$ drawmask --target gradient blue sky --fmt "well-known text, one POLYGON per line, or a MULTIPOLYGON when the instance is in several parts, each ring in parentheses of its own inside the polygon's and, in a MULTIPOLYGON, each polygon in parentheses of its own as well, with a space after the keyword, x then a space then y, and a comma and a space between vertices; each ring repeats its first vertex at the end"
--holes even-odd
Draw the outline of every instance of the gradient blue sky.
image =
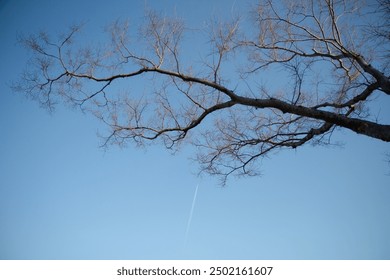
MULTIPOLYGON (((107 150, 101 149, 97 132, 103 129, 102 124, 90 116, 60 105, 52 116, 32 101, 11 91, 9 86, 24 69, 29 55, 17 42, 17 35, 45 30, 54 33, 63 31, 70 24, 86 21, 88 30, 98 32, 116 18, 129 18, 136 23, 142 18, 145 6, 170 14, 174 11, 193 27, 201 26, 211 14, 229 14, 232 9, 245 9, 248 1, 173 1, 53 1, 49 0, 29 1, 0 1, 0 259, 390 259, 390 168, 384 155, 390 151, 388 144, 343 130, 334 133, 333 140, 345 142, 342 147, 306 147, 293 151, 284 151, 261 162, 262 177, 240 179, 230 178, 227 187, 221 188, 215 178, 195 176, 197 165, 189 159, 192 155, 191 148, 185 148, 173 156, 161 146, 153 146, 143 151, 130 145, 126 148, 111 147, 107 150), (185 233, 195 189, 198 183, 199 189, 187 243, 185 245, 185 233)), ((389 100, 378 98, 373 106, 383 122, 390 123, 389 100)))

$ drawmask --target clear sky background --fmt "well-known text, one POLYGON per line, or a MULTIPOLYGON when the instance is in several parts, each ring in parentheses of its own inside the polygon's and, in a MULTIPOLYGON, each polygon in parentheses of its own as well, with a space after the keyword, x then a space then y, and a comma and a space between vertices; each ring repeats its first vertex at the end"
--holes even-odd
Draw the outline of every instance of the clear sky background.
MULTIPOLYGON (((195 176, 198 166, 188 158, 193 155, 190 146, 173 155, 158 145, 142 151, 131 145, 123 149, 114 146, 106 150, 99 148, 102 140, 96 135, 105 128, 93 117, 60 105, 52 115, 32 101, 11 91, 9 86, 24 69, 29 55, 17 42, 17 35, 46 30, 53 34, 65 30, 70 24, 86 21, 92 38, 113 20, 130 18, 135 24, 141 20, 146 6, 168 14, 175 13, 186 20, 188 27, 200 27, 212 15, 230 14, 232 10, 246 10, 248 1, 211 0, 183 1, 54 1, 50 0, 28 1, 0 1, 0 259, 390 259, 390 170, 385 154, 390 152, 389 144, 344 130, 335 132, 332 139, 345 143, 340 147, 304 147, 294 151, 283 151, 263 161, 260 166, 263 176, 240 179, 230 178, 226 187, 221 189, 216 178, 195 176), (187 240, 185 236, 195 190, 199 183, 199 187, 187 240)), ((377 98, 373 111, 384 122, 390 123, 389 100, 377 98)))

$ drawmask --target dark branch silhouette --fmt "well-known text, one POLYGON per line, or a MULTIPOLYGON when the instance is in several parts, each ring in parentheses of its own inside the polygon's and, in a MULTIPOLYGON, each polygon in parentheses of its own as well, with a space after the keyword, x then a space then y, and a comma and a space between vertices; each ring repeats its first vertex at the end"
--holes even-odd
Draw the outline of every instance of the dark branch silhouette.
POLYGON ((206 38, 205 55, 200 58, 202 51, 189 47, 185 37, 186 32, 196 35, 187 30, 182 20, 161 17, 153 12, 148 13, 145 24, 135 31, 125 22, 115 22, 108 30, 110 40, 107 47, 81 46, 77 42, 77 36, 82 30, 80 26, 73 27, 57 42, 44 33, 23 38, 22 42, 34 53, 34 57, 15 89, 26 93, 50 109, 58 102, 69 102, 93 113, 109 126, 110 132, 105 143, 123 144, 132 141, 140 145, 159 138, 170 149, 184 142, 193 143, 199 150, 198 159, 204 172, 222 176, 223 182, 229 174, 248 175, 257 174, 256 160, 272 151, 284 148, 296 148, 305 144, 329 144, 329 137, 335 128, 343 128, 386 142, 390 142, 390 126, 369 118, 370 99, 375 95, 390 95, 388 23, 369 20, 388 16, 388 1, 379 1, 377 6, 360 6, 359 1, 328 0, 324 1, 290 1, 283 4, 269 0, 258 5, 250 12, 252 29, 242 27, 248 23, 236 18, 228 23, 213 23, 206 38))

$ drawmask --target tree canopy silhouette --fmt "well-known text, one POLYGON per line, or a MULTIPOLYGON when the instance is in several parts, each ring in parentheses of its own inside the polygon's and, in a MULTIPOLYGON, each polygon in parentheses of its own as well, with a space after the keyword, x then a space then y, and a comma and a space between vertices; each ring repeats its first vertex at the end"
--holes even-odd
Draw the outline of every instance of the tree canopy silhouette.
POLYGON ((136 28, 128 22, 117 21, 104 31, 109 35, 106 43, 97 44, 87 43, 81 36, 82 26, 73 26, 65 34, 54 39, 45 32, 25 37, 21 41, 34 53, 28 68, 14 88, 31 96, 49 109, 59 102, 69 102, 93 113, 105 123, 110 130, 104 143, 122 144, 133 142, 140 145, 159 139, 169 148, 177 147, 184 142, 194 144, 198 149, 197 159, 203 171, 225 178, 231 174, 244 175, 257 175, 256 161, 274 150, 299 147, 306 144, 329 144, 332 132, 337 128, 344 128, 385 142, 390 142, 390 126, 370 117, 370 102, 376 95, 390 96, 389 61, 389 19, 390 1, 383 0, 373 4, 361 4, 365 1, 324 0, 278 1, 264 0, 255 5, 246 15, 223 22, 213 19, 202 29, 187 29, 183 20, 173 17, 164 17, 155 12, 146 12, 144 24, 136 28))

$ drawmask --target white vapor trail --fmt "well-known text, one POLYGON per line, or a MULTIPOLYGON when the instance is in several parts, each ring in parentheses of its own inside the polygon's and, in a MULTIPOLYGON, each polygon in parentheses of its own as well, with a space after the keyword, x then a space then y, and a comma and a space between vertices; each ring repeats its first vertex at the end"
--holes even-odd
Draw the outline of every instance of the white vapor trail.
POLYGON ((189 217, 185 234, 185 244, 187 244, 187 241, 190 228, 193 214, 196 201, 199 185, 199 183, 196 187, 193 199, 191 208, 189 217))

